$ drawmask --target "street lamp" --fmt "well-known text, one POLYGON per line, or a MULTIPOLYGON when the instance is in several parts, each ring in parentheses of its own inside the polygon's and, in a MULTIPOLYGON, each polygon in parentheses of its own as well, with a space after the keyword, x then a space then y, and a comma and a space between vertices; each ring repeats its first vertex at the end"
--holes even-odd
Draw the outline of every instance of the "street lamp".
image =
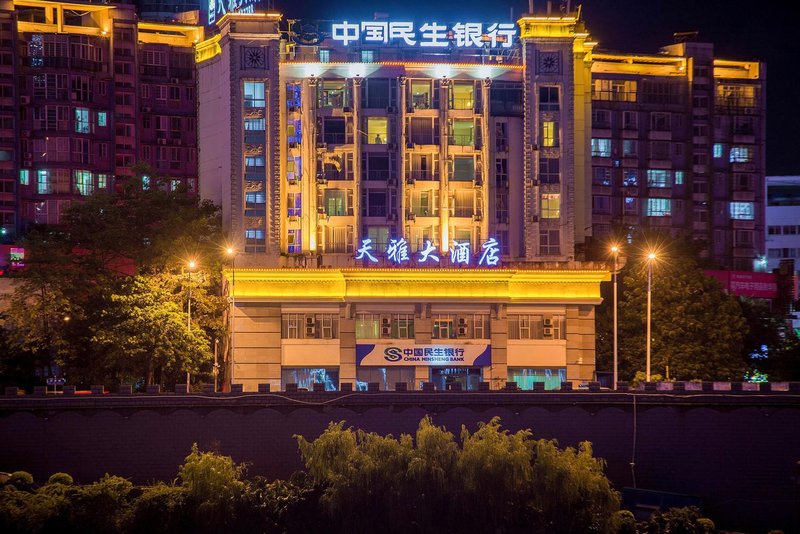
POLYGON ((648 275, 647 302, 646 340, 646 382, 650 382, 651 370, 651 312, 652 278, 652 262, 656 259, 656 255, 654 252, 650 252, 647 257, 648 275))
POLYGON ((235 259, 237 252, 231 247, 227 247, 226 252, 227 256, 231 259, 232 278, 230 296, 231 294, 231 333, 230 356, 230 384, 234 384, 235 368, 235 318, 236 314, 235 301, 235 259))
POLYGON ((620 250, 619 246, 613 245, 610 250, 614 258, 613 285, 613 389, 616 390, 618 381, 618 285, 617 281, 618 267, 618 257, 620 250))
MULTIPOLYGON (((192 281, 192 273, 197 266, 197 262, 194 260, 189 260, 187 263, 188 278, 189 282, 188 289, 187 317, 187 328, 191 333, 191 303, 192 281)), ((190 387, 190 372, 187 364, 186 382, 187 392, 190 387)))

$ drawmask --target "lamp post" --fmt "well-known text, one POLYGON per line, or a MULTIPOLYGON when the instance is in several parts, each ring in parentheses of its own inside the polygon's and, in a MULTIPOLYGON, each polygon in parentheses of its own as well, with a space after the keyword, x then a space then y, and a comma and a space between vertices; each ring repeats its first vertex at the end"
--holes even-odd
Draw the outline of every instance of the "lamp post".
POLYGON ((650 252, 647 257, 648 273, 647 304, 646 337, 646 381, 650 383, 651 371, 651 323, 652 279, 652 264, 656 257, 656 253, 650 252))
POLYGON ((613 286, 613 389, 616 390, 618 381, 618 283, 617 279, 618 269, 618 260, 619 248, 617 245, 613 245, 610 249, 614 257, 613 286))
MULTIPOLYGON (((191 303, 192 281, 192 271, 196 268, 197 264, 195 260, 189 260, 187 264, 188 276, 189 281, 188 292, 187 315, 187 328, 191 333, 191 303)), ((187 392, 190 387, 190 372, 187 364, 186 381, 187 392)))
POLYGON ((230 295, 231 309, 231 333, 230 356, 230 384, 234 384, 235 370, 235 317, 236 313, 235 302, 235 264, 236 250, 229 246, 226 250, 227 255, 231 260, 232 278, 230 295))

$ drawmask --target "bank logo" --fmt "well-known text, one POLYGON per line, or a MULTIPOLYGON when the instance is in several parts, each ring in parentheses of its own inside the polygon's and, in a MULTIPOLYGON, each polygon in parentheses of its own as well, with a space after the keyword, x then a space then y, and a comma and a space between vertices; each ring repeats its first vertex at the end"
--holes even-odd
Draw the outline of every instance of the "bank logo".
POLYGON ((403 356, 402 349, 396 347, 390 346, 392 347, 387 347, 384 351, 384 359, 390 362, 396 362, 401 360, 403 356))

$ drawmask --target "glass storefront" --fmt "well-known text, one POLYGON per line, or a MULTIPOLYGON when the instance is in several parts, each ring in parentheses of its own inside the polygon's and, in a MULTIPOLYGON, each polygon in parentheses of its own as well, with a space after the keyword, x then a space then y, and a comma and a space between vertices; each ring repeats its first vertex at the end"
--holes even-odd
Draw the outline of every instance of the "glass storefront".
POLYGON ((446 391, 452 383, 460 383, 463 391, 478 390, 482 377, 482 369, 479 367, 433 367, 430 372, 431 374, 431 381, 437 391, 446 391))
POLYGON ((282 389, 286 390, 286 384, 291 383, 296 383, 299 389, 313 390, 314 383, 324 383, 326 391, 333 391, 338 389, 339 379, 339 372, 338 368, 282 368, 281 373, 282 389))
POLYGON ((560 388, 562 382, 566 382, 566 368, 550 368, 537 367, 533 368, 508 368, 508 381, 516 382, 519 389, 526 390, 534 390, 534 383, 540 382, 544 384, 544 390, 555 390, 560 388))
POLYGON ((413 367, 359 367, 357 371, 356 390, 361 391, 367 391, 369 382, 378 383, 380 390, 395 390, 395 384, 398 382, 403 382, 407 384, 409 390, 413 389, 415 371, 413 367))

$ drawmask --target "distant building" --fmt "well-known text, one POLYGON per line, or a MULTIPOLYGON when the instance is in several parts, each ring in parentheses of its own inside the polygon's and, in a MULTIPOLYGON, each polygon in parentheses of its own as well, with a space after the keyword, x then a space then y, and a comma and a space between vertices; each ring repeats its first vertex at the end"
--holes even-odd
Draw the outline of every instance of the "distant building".
POLYGON ((721 268, 748 271, 754 270, 765 253, 763 237, 765 154, 765 65, 756 61, 731 61, 714 57, 713 46, 708 43, 685 41, 664 47, 658 55, 594 52, 592 67, 592 227, 594 252, 602 254, 612 236, 623 236, 641 228, 659 229, 675 235, 691 235, 703 255, 721 268))
POLYGON ((771 272, 779 267, 781 260, 786 259, 793 259, 796 263, 800 263, 800 176, 772 176, 766 178, 766 196, 767 200, 766 215, 766 271, 771 272))
POLYGON ((118 4, 45 2, 34 0, 0 0, 1 59, 0 64, 0 132, 0 208, 7 241, 12 240, 31 223, 57 223, 65 207, 99 189, 113 188, 116 181, 132 176, 135 163, 143 162, 172 179, 173 187, 185 182, 191 191, 197 188, 196 119, 196 71, 194 63, 194 44, 203 39, 203 27, 187 25, 138 22, 133 6, 118 4))

